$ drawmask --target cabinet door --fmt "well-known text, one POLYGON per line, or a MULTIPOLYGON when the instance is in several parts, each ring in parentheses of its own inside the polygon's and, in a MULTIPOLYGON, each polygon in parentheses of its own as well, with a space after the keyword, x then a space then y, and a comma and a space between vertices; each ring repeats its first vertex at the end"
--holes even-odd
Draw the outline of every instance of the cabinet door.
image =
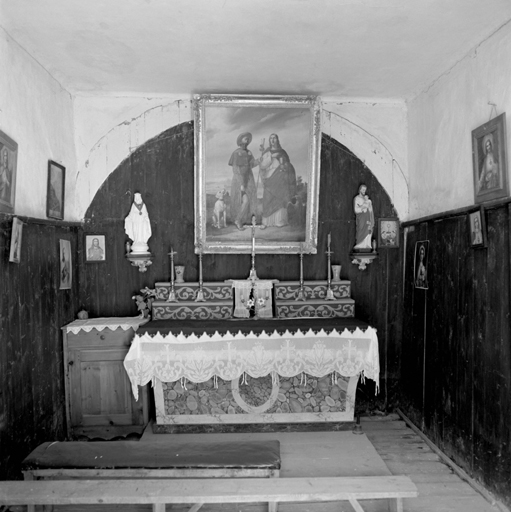
POLYGON ((103 348, 91 347, 90 349, 78 348, 69 349, 68 357, 69 361, 70 403, 70 418, 72 427, 82 427, 104 425, 144 425, 143 403, 135 401, 131 390, 131 386, 124 367, 123 362, 127 352, 127 348, 103 348))

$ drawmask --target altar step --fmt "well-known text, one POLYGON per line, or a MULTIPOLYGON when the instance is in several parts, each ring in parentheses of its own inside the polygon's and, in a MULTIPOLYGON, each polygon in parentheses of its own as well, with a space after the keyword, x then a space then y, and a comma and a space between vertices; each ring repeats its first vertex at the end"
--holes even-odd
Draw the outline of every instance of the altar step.
MULTIPOLYGON (((303 300, 298 300, 300 293, 300 281, 286 281, 274 283, 274 297, 275 315, 279 318, 314 317, 355 317, 355 301, 350 298, 351 287, 349 281, 343 281, 331 282, 329 295, 327 281, 307 281, 303 283, 302 292, 303 300)), ((205 301, 196 301, 199 289, 199 284, 194 282, 174 283, 174 293, 177 301, 168 302, 171 286, 168 282, 155 282, 156 298, 152 305, 152 320, 179 319, 225 319, 232 318, 233 306, 233 291, 231 282, 211 282, 203 283, 203 294, 205 301)))

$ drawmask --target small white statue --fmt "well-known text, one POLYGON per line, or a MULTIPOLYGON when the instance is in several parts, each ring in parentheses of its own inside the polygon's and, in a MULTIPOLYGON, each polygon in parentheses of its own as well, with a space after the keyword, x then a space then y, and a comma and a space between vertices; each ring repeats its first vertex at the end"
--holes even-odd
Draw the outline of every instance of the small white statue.
POLYGON ((374 218, 372 202, 366 193, 368 188, 365 184, 361 184, 359 188, 358 193, 353 202, 356 219, 356 244, 353 249, 356 251, 371 251, 373 248, 371 240, 374 226, 374 218))
POLYGON ((152 233, 148 212, 145 203, 143 202, 141 194, 137 192, 134 195, 134 200, 129 214, 125 220, 125 231, 128 236, 133 242, 131 249, 131 254, 145 254, 149 253, 149 249, 147 242, 152 233))

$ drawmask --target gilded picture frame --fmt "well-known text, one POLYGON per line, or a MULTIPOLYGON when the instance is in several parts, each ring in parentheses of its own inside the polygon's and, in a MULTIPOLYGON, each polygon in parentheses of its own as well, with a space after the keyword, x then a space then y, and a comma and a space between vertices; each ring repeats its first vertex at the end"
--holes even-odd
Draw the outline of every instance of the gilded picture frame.
POLYGON ((252 249, 252 232, 254 232, 254 248, 256 253, 317 253, 317 247, 321 131, 320 126, 320 102, 318 96, 223 95, 206 94, 194 96, 195 146, 195 253, 250 253, 252 249))
POLYGON ((475 203, 479 204, 509 196, 508 183, 507 156, 506 146, 507 142, 506 135, 506 131, 505 112, 472 131, 473 174, 474 182, 474 191, 475 203))
POLYGON ((17 170, 18 144, 1 130, 0 133, 0 212, 9 213, 14 214, 17 170))

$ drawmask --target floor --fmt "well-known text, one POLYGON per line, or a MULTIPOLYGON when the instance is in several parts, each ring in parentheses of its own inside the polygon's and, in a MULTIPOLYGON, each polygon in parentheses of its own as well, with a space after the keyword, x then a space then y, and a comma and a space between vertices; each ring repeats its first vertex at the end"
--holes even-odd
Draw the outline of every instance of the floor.
MULTIPOLYGON (((408 512, 463 512, 501 512, 506 509, 491 504, 468 483, 460 478, 428 445, 418 433, 414 432, 397 414, 381 417, 368 417, 361 420, 362 436, 350 432, 303 432, 236 434, 173 434, 198 441, 205 436, 227 436, 231 439, 259 439, 270 438, 280 440, 282 463, 281 476, 291 477, 306 476, 330 476, 382 474, 408 475, 418 488, 419 498, 404 499, 404 510, 408 512)), ((278 512, 353 512, 349 502, 316 504, 281 504, 278 512)), ((205 505, 201 510, 205 512, 265 512, 268 508, 263 504, 243 505, 205 505)), ((360 502, 366 512, 377 512, 390 510, 385 500, 360 502)), ((164 443, 169 434, 154 434, 148 428, 139 442, 164 443)), ((172 507, 172 510, 185 510, 185 507, 172 507)))
MULTIPOLYGON (((510 512, 498 502, 492 504, 463 479, 427 444, 425 440, 396 414, 384 416, 361 417, 361 435, 354 434, 351 430, 335 432, 330 431, 300 432, 220 434, 154 434, 149 426, 138 442, 164 444, 172 437, 184 441, 192 440, 199 442, 217 437, 240 440, 255 439, 277 439, 281 442, 282 476, 291 477, 312 476, 377 475, 408 475, 418 488, 419 497, 404 500, 404 511, 412 512, 510 512)), ((279 505, 279 512, 354 512, 349 502, 335 503, 292 503, 279 505)), ((263 503, 246 504, 204 505, 200 512, 267 512, 267 505, 263 503)), ((94 506, 54 507, 58 512, 129 512, 150 511, 150 508, 124 506, 104 507, 94 506)), ((388 512, 390 504, 385 500, 360 501, 366 512, 388 512)), ((167 506, 167 512, 185 512, 190 506, 167 506)))

